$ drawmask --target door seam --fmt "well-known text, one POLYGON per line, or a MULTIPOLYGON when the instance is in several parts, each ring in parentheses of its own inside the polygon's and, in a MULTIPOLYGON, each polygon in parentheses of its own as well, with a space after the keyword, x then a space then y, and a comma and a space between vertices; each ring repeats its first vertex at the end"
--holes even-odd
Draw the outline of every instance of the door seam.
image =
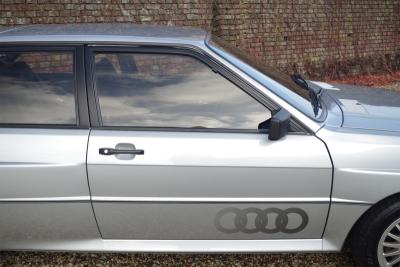
POLYGON ((91 129, 89 129, 89 133, 87 142, 86 153, 86 160, 85 164, 87 183, 88 183, 88 187, 90 198, 90 203, 95 221, 101 238, 103 239, 103 236, 96 216, 93 204, 91 188, 90 187, 89 175, 88 170, 88 160, 89 144, 91 133, 91 129))

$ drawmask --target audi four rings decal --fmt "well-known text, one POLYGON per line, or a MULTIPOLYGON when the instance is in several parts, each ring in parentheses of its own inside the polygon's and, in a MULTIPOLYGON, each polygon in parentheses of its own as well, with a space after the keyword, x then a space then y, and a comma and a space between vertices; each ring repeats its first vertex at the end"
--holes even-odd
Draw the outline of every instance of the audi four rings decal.
POLYGON ((243 209, 231 207, 220 210, 217 214, 214 221, 215 227, 220 231, 228 234, 241 232, 249 234, 263 232, 261 233, 271 234, 280 232, 288 234, 296 233, 302 231, 307 225, 309 221, 308 215, 304 210, 297 208, 291 208, 285 209, 273 208, 261 209, 252 207, 243 209), (289 228, 289 215, 293 215, 297 216, 301 219, 298 225, 289 228), (222 224, 225 217, 225 221, 233 218, 233 224, 226 225, 222 224), (254 222, 250 222, 250 218, 254 218, 254 222), (275 220, 270 222, 270 225, 268 220, 275 220))

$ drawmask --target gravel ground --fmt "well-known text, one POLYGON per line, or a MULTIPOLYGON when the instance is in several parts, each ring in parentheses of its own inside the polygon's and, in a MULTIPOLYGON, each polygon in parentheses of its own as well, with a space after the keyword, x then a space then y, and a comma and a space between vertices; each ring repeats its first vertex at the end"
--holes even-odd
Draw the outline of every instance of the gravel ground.
MULTIPOLYGON (((355 266, 350 253, 315 253, 293 254, 214 254, 210 255, 206 254, 150 254, 116 253, 54 253, 32 252, 0 252, 0 267, 17 266, 81 266, 89 267, 94 266, 98 267, 103 266, 200 266, 268 266, 272 267, 287 266, 294 266, 331 267, 335 266, 346 267, 355 266)), ((400 81, 380 87, 395 90, 400 90, 400 81)))
POLYGON ((331 267, 336 266, 345 267, 354 265, 350 254, 346 253, 305 254, 205 254, 199 254, 195 255, 189 254, 137 254, 123 253, 119 254, 113 253, 50 253, 28 252, 0 252, 0 267, 11 266, 86 266, 154 266, 191 266, 268 266, 272 267, 287 266, 296 266, 331 267))

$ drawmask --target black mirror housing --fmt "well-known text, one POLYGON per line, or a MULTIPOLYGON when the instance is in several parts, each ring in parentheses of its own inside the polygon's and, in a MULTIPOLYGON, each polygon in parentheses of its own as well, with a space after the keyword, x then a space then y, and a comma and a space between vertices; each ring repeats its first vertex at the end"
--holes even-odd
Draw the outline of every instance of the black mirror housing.
POLYGON ((277 112, 273 115, 270 121, 269 136, 269 140, 278 140, 283 137, 288 133, 290 126, 290 113, 286 110, 282 108, 277 112))

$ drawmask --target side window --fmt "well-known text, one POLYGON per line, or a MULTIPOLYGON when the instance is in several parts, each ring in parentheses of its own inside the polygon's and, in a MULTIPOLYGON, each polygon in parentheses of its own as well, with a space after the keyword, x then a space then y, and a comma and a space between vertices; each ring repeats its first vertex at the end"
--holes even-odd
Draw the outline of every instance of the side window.
POLYGON ((206 65, 200 61, 190 56, 171 54, 125 53, 96 53, 95 58, 95 79, 103 125, 108 126, 166 127, 202 128, 247 129, 257 129, 259 123, 268 119, 272 116, 269 110, 239 88, 219 74, 214 72, 206 65))
POLYGON ((0 52, 0 124, 43 124, 76 125, 76 115, 74 91, 75 86, 74 81, 74 61, 72 52, 0 52))

